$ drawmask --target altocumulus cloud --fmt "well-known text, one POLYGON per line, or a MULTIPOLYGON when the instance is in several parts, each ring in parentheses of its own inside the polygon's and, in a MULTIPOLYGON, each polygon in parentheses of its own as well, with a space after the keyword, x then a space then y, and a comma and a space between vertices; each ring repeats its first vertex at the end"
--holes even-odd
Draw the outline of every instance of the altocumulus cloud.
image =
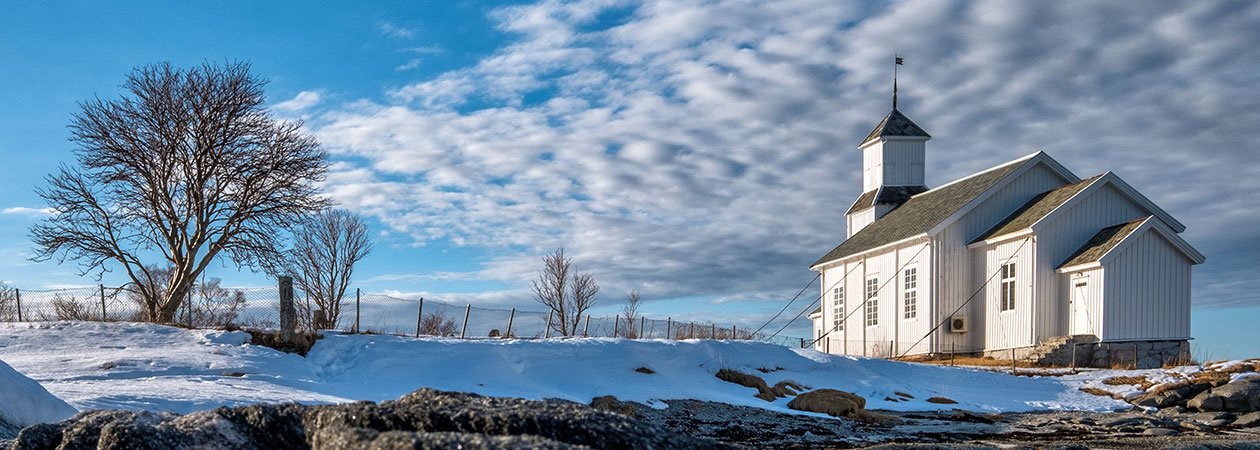
POLYGON ((1260 5, 1250 2, 898 2, 879 7, 838 1, 587 1, 533 3, 496 10, 491 16, 512 39, 477 64, 387 91, 381 98, 325 107, 308 123, 341 161, 329 179, 329 191, 345 206, 371 216, 420 243, 439 239, 500 250, 477 276, 525 286, 540 254, 564 244, 582 267, 592 270, 610 296, 638 287, 650 297, 707 296, 732 301, 785 299, 813 276, 805 267, 844 238, 844 211, 859 192, 860 153, 854 147, 889 108, 891 57, 895 51, 908 60, 902 72, 902 108, 935 136, 928 148, 928 181, 932 186, 1043 149, 1083 177, 1111 169, 1189 225, 1186 237, 1210 258, 1196 270, 1197 306, 1260 304, 1255 287, 1231 281, 1257 278, 1254 263, 1260 242, 1255 194, 1260 188, 1254 143, 1260 140, 1260 96, 1253 64, 1260 59, 1260 5))

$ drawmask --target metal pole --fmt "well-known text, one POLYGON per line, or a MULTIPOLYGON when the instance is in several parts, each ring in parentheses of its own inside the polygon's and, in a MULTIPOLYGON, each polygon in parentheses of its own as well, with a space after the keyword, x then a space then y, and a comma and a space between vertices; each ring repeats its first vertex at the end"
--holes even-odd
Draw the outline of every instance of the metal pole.
POLYGON ((583 333, 583 337, 588 337, 589 325, 590 321, 590 317, 588 314, 585 318, 585 324, 583 333))
POLYGON ((1017 374, 1016 361, 1015 352, 1015 348, 1013 347, 1011 348, 1012 362, 1012 375, 1016 375, 1017 374))
POLYGON ((103 284, 99 284, 100 292, 101 309, 102 313, 101 320, 103 323, 106 319, 106 311, 105 296, 104 291, 103 284))
POLYGON ((354 329, 357 334, 360 330, 360 315, 361 317, 360 308, 360 303, 361 298, 360 293, 360 289, 356 287, 356 302, 355 300, 356 308, 356 314, 355 325, 354 329))
POLYGON ((618 337, 619 318, 618 316, 614 316, 614 333, 613 337, 616 338, 618 337))
POLYGON ((19 322, 23 322, 21 302, 20 289, 15 289, 15 294, 17 310, 17 316, 19 322))
POLYGON ((545 338, 549 338, 550 333, 550 329, 552 321, 552 317, 553 311, 549 311, 547 319, 547 322, 545 330, 545 338))
POLYGON ((511 335, 511 331, 514 319, 515 308, 512 308, 510 313, 508 327, 507 325, 507 330, 503 338, 509 338, 511 335))
POLYGON ((640 328, 639 332, 637 336, 638 339, 644 339, 645 337, 643 333, 644 331, 644 317, 640 315, 640 328))
POLYGON ((1133 346, 1134 352, 1134 365, 1133 369, 1138 369, 1138 344, 1135 342, 1133 346))
POLYGON ((463 339, 465 338, 468 321, 471 308, 471 306, 469 303, 466 308, 466 312, 461 332, 460 338, 463 339))
POLYGON ((667 317, 666 339, 672 339, 672 317, 667 317))
POLYGON ((1069 342, 1070 342, 1072 346, 1071 366, 1071 370, 1074 374, 1076 371, 1076 358, 1077 360, 1076 353, 1077 347, 1074 341, 1074 338, 1069 338, 1069 342))
POLYGON ((420 336, 421 330, 423 307, 423 296, 419 300, 419 304, 417 317, 417 321, 416 332, 415 337, 418 338, 420 336))
POLYGON ((955 365, 955 345, 952 341, 951 343, 950 360, 950 365, 951 367, 955 365))
POLYGON ((713 323, 711 323, 711 328, 710 339, 717 339, 716 330, 716 325, 713 323))
MULTIPOLYGON (((736 337, 736 325, 733 324, 732 326, 730 339, 735 341, 736 337)), ((802 348, 804 348, 804 344, 802 344, 802 348)), ((803 339, 802 337, 802 341, 803 343, 803 339)))

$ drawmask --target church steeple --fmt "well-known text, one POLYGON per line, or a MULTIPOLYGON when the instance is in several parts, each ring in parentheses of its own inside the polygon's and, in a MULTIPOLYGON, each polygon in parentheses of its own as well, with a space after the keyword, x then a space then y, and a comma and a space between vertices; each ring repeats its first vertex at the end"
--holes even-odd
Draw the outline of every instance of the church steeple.
MULTIPOLYGON (((894 74, 893 108, 858 146, 863 152, 863 193, 849 210, 848 231, 850 236, 899 206, 913 195, 926 191, 925 180, 925 143, 932 137, 898 109, 897 79, 894 74)), ((895 65, 902 65, 902 58, 895 57, 895 65)))

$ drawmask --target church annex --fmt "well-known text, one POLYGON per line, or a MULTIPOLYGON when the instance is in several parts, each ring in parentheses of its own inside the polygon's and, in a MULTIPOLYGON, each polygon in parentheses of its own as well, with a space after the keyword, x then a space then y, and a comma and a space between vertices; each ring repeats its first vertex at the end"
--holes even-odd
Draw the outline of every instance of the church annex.
POLYGON ((848 237, 810 267, 821 273, 823 306, 814 313, 815 349, 829 353, 885 357, 944 353, 985 353, 1045 360, 1069 342, 1077 348, 1077 364, 1109 365, 1124 357, 1145 367, 1189 358, 1191 266, 1204 262, 1204 257, 1178 235, 1186 227, 1111 171, 1082 179, 1044 152, 1031 154, 932 189, 925 185, 925 151, 930 135, 896 108, 891 111, 860 144, 863 161, 863 192, 846 212, 848 237))

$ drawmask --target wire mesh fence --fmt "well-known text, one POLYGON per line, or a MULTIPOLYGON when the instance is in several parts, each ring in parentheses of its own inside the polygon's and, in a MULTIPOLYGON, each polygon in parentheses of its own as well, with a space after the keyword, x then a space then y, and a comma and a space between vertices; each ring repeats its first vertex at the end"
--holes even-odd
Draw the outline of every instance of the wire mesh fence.
MULTIPOLYGON (((307 330, 320 329, 415 336, 440 336, 466 338, 548 338, 562 336, 557 316, 548 312, 487 308, 422 299, 407 299, 378 294, 352 292, 342 299, 339 311, 323 311, 312 298, 296 288, 294 298, 298 327, 307 330)), ((0 293, 0 322, 77 320, 82 321, 158 321, 160 311, 151 311, 138 293, 126 288, 90 287, 46 290, 13 290, 0 293)), ((187 300, 169 317, 172 324, 197 328, 234 327, 268 329, 279 327, 281 298, 279 287, 245 288, 223 288, 213 284, 191 288, 187 300)), ((792 347, 802 347, 810 341, 804 338, 756 333, 736 325, 654 318, 586 315, 569 334, 582 337, 607 337, 649 339, 722 339, 759 340, 792 347)))

